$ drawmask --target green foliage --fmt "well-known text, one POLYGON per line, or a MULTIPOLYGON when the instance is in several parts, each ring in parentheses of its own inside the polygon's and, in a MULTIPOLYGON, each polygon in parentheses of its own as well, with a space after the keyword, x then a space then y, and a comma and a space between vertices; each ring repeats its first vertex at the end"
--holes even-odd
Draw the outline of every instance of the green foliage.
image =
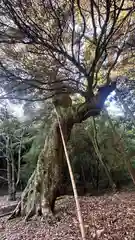
MULTIPOLYGON (((70 153, 70 158, 72 161, 72 166, 76 177, 77 175, 76 182, 79 178, 83 182, 85 177, 85 182, 89 182, 93 181, 93 187, 95 187, 98 180, 99 187, 105 187, 106 183, 102 185, 102 181, 108 182, 108 180, 104 169, 100 162, 99 162, 94 150, 92 141, 94 136, 91 120, 87 120, 83 124, 75 126, 72 132, 69 149, 70 153), (83 177, 82 169, 83 169, 84 175, 83 177)), ((127 169, 124 159, 123 155, 123 151, 121 148, 121 143, 119 137, 115 136, 111 126, 104 115, 96 119, 97 134, 98 140, 99 149, 103 160, 109 170, 114 182, 117 184, 120 183, 122 184, 128 182, 130 178, 127 169)), ((124 143, 126 149, 128 149, 128 152, 131 153, 135 151, 134 136, 135 132, 134 127, 129 132, 128 128, 130 124, 126 123, 121 123, 120 118, 115 118, 112 122, 117 132, 122 139, 124 143)), ((132 166, 135 166, 135 160, 132 161, 132 166)))
POLYGON ((43 127, 42 129, 38 129, 38 132, 33 137, 31 146, 27 152, 22 156, 23 160, 25 163, 21 168, 21 177, 22 181, 26 184, 29 178, 36 166, 37 160, 44 143, 46 132, 45 134, 43 127))
POLYGON ((44 121, 36 121, 35 124, 32 125, 31 129, 31 133, 29 137, 30 145, 28 149, 26 150, 22 156, 22 159, 24 163, 21 167, 21 179, 24 184, 26 184, 29 178, 36 166, 36 165, 40 152, 44 145, 45 139, 48 133, 51 123, 51 118, 49 123, 48 121, 47 123, 47 119, 42 120, 44 121))

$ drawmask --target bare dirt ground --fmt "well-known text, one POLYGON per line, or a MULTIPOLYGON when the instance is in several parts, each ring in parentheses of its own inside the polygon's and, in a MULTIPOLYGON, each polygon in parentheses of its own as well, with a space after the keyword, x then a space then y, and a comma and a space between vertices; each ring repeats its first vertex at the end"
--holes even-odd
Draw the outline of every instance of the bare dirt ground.
MULTIPOLYGON (((79 197, 83 216, 87 239, 89 240, 93 239, 112 240, 135 240, 135 191, 130 192, 126 191, 121 192, 113 194, 104 194, 103 196, 89 197, 79 197)), ((46 222, 40 218, 31 220, 27 222, 20 218, 14 220, 6 221, 8 217, 0 218, 0 240, 79 240, 81 239, 79 227, 76 215, 76 211, 75 204, 73 197, 66 196, 62 199, 57 201, 56 206, 56 215, 57 219, 50 222, 46 222)), ((3 205, 2 196, 0 202, 0 207, 3 205)), ((5 206, 7 203, 5 199, 5 206)))

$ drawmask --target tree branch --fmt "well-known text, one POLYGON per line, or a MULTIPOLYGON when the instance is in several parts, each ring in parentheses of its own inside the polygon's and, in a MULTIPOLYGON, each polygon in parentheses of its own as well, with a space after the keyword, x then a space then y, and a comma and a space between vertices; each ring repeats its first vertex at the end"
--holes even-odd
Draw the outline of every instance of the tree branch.
POLYGON ((74 123, 79 123, 83 121, 92 116, 98 116, 102 110, 104 105, 104 103, 109 94, 116 89, 116 82, 113 82, 109 85, 105 84, 104 86, 100 87, 97 94, 90 99, 90 101, 88 101, 79 106, 77 109, 75 116, 73 117, 74 119, 74 123))

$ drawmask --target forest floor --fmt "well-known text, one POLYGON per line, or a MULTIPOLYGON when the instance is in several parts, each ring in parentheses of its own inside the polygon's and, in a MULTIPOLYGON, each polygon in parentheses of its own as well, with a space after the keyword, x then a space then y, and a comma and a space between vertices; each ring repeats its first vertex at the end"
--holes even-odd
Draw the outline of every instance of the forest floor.
MULTIPOLYGON (((111 193, 105 194, 101 196, 79 197, 80 201, 86 234, 88 240, 98 239, 107 240, 135 240, 135 191, 127 191, 125 190, 115 194, 111 193)), ((75 203, 73 197, 69 196, 65 196, 56 202, 56 211, 57 221, 55 220, 51 221, 50 223, 46 222, 40 218, 34 220, 34 218, 27 222, 20 218, 14 220, 6 221, 7 217, 0 218, 0 240, 81 240, 80 234, 79 225, 77 220, 76 213, 75 203)), ((3 205, 3 199, 4 198, 0 197, 0 209, 3 205)))

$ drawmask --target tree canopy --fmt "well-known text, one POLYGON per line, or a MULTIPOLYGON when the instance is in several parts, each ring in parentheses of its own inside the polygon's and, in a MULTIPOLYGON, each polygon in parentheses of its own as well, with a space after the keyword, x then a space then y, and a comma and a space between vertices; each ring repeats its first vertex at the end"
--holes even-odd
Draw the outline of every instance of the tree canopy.
POLYGON ((133 1, 129 1, 105 0, 101 1, 93 0, 87 2, 78 0, 60 1, 55 1, 51 0, 45 1, 22 1, 2 0, 0 4, 1 11, 0 14, 0 35, 1 55, 0 64, 1 86, 4 91, 3 97, 25 99, 33 101, 44 100, 62 92, 67 92, 73 94, 78 93, 87 98, 91 96, 96 86, 102 83, 109 83, 111 80, 110 75, 119 75, 119 68, 124 61, 128 61, 133 53, 134 47, 133 35, 134 33, 134 5, 133 1))

